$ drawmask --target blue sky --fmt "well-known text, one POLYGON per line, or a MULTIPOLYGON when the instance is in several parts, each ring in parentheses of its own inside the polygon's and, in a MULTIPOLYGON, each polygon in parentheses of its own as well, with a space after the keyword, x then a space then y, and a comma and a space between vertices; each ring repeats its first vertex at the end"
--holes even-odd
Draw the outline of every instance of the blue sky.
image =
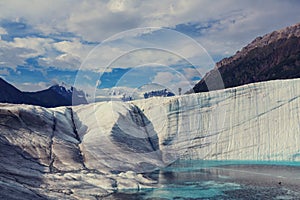
POLYGON ((86 1, 76 0, 72 1, 66 0, 49 1, 29 0, 24 1, 10 0, 1 0, 0 5, 0 76, 22 90, 33 91, 44 89, 53 84, 65 82, 70 85, 75 85, 87 91, 92 91, 96 87, 100 89, 116 86, 137 88, 145 84, 156 83, 168 86, 173 85, 187 89, 194 84, 222 58, 230 56, 257 37, 278 29, 300 22, 300 2, 295 0, 279 1, 275 0, 257 1, 245 1, 229 0, 225 1, 193 0, 140 1, 136 0, 107 0, 103 1, 93 0, 86 1))

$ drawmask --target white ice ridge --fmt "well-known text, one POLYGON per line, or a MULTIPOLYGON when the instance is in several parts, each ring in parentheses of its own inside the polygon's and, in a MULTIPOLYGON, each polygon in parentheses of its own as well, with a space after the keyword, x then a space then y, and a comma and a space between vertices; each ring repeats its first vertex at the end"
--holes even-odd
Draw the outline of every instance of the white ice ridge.
POLYGON ((194 94, 170 98, 154 98, 133 103, 139 107, 151 122, 158 135, 160 150, 164 153, 164 149, 174 151, 183 159, 235 160, 300 161, 300 94, 300 79, 295 79, 291 80, 280 80, 257 83, 247 85, 229 89, 204 93, 194 94))
POLYGON ((165 98, 161 97, 129 102, 106 102, 70 107, 61 107, 49 109, 36 106, 22 105, 0 104, 0 174, 6 174, 0 177, 0 190, 13 192, 7 192, 5 198, 23 197, 29 199, 43 199, 50 196, 63 199, 90 198, 100 197, 120 188, 132 188, 153 187, 153 182, 137 173, 149 171, 166 165, 177 159, 246 160, 300 161, 300 79, 282 80, 256 83, 224 90, 165 98))

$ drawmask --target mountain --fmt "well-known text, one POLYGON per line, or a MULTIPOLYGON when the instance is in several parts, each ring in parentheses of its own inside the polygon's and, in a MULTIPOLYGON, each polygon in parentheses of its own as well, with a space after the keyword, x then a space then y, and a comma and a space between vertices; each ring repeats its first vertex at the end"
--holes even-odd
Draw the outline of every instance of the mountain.
POLYGON ((0 102, 4 103, 25 104, 37 105, 45 107, 69 106, 72 105, 87 104, 84 93, 81 91, 79 91, 73 87, 67 90, 64 86, 56 85, 52 86, 45 90, 34 92, 23 92, 19 90, 12 85, 8 83, 1 78, 0 79, 0 102))
POLYGON ((81 91, 76 90, 73 86, 69 89, 67 89, 63 86, 58 85, 54 85, 49 88, 48 89, 36 92, 23 92, 27 95, 36 100, 30 104, 35 105, 39 105, 45 107, 70 106, 71 105, 87 104, 84 93, 81 91))
MULTIPOLYGON (((193 87, 194 92, 204 92, 209 91, 205 82, 212 83, 217 75, 218 71, 222 77, 224 83, 224 87, 228 88, 251 83, 279 79, 300 78, 300 23, 299 23, 292 26, 267 34, 262 37, 258 37, 240 51, 239 51, 234 55, 228 58, 226 58, 217 63, 215 68, 204 76, 202 80, 193 87)), ((221 86, 216 86, 216 88, 212 87, 213 89, 222 89, 221 86)))
POLYGON ((155 96, 161 96, 163 97, 174 96, 175 94, 165 87, 161 85, 154 83, 150 83, 152 84, 146 84, 138 88, 122 87, 105 88, 101 89, 97 89, 96 93, 95 102, 108 101, 129 101, 147 98, 155 96))
POLYGON ((29 96, 25 94, 21 91, 16 88, 12 85, 8 83, 1 78, 0 79, 0 102, 5 103, 25 104, 31 104, 31 102, 34 102, 34 99, 29 96))
POLYGON ((166 97, 175 96, 175 94, 171 92, 166 89, 162 89, 164 90, 157 90, 144 93, 144 97, 145 99, 153 97, 166 97))
MULTIPOLYGON (((223 90, 165 98, 157 97, 129 102, 114 101, 68 107, 46 108, 37 106, 0 104, 0 192, 1 199, 101 199, 118 190, 125 189, 139 190, 142 188, 159 187, 158 183, 142 174, 168 165, 179 158, 184 159, 270 161, 300 162, 299 150, 300 142, 299 137, 300 129, 299 125, 300 79, 270 81, 251 84, 223 90)), ((276 179, 271 182, 277 185, 276 179)))

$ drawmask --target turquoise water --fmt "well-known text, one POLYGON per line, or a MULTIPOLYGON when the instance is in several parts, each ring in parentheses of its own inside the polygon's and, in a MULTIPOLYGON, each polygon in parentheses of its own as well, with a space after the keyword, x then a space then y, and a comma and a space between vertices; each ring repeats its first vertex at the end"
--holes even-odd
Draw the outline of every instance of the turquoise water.
POLYGON ((300 162, 273 162, 251 161, 208 161, 198 160, 186 161, 180 160, 165 168, 145 175, 157 181, 157 187, 152 189, 142 189, 138 191, 134 190, 125 190, 119 191, 108 198, 111 199, 146 199, 150 200, 155 199, 218 199, 300 199, 300 189, 297 185, 298 177, 300 186, 300 162), (291 181, 294 177, 296 179, 291 181))

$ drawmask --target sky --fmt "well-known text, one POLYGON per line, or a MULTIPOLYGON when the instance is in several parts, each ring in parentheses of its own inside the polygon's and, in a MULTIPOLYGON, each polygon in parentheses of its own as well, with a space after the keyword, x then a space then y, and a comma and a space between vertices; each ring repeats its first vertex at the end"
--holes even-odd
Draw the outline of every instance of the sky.
POLYGON ((190 88, 221 59, 232 55, 257 37, 278 29, 300 22, 300 1, 294 0, 250 0, 246 1, 234 0, 153 0, 149 1, 129 0, 57 0, 50 1, 29 0, 0 0, 0 76, 20 89, 26 91, 37 91, 58 83, 73 85, 84 90, 88 93, 95 93, 95 90, 114 87, 123 87, 138 88, 144 85, 155 83, 175 91, 180 87, 186 90, 190 88))

